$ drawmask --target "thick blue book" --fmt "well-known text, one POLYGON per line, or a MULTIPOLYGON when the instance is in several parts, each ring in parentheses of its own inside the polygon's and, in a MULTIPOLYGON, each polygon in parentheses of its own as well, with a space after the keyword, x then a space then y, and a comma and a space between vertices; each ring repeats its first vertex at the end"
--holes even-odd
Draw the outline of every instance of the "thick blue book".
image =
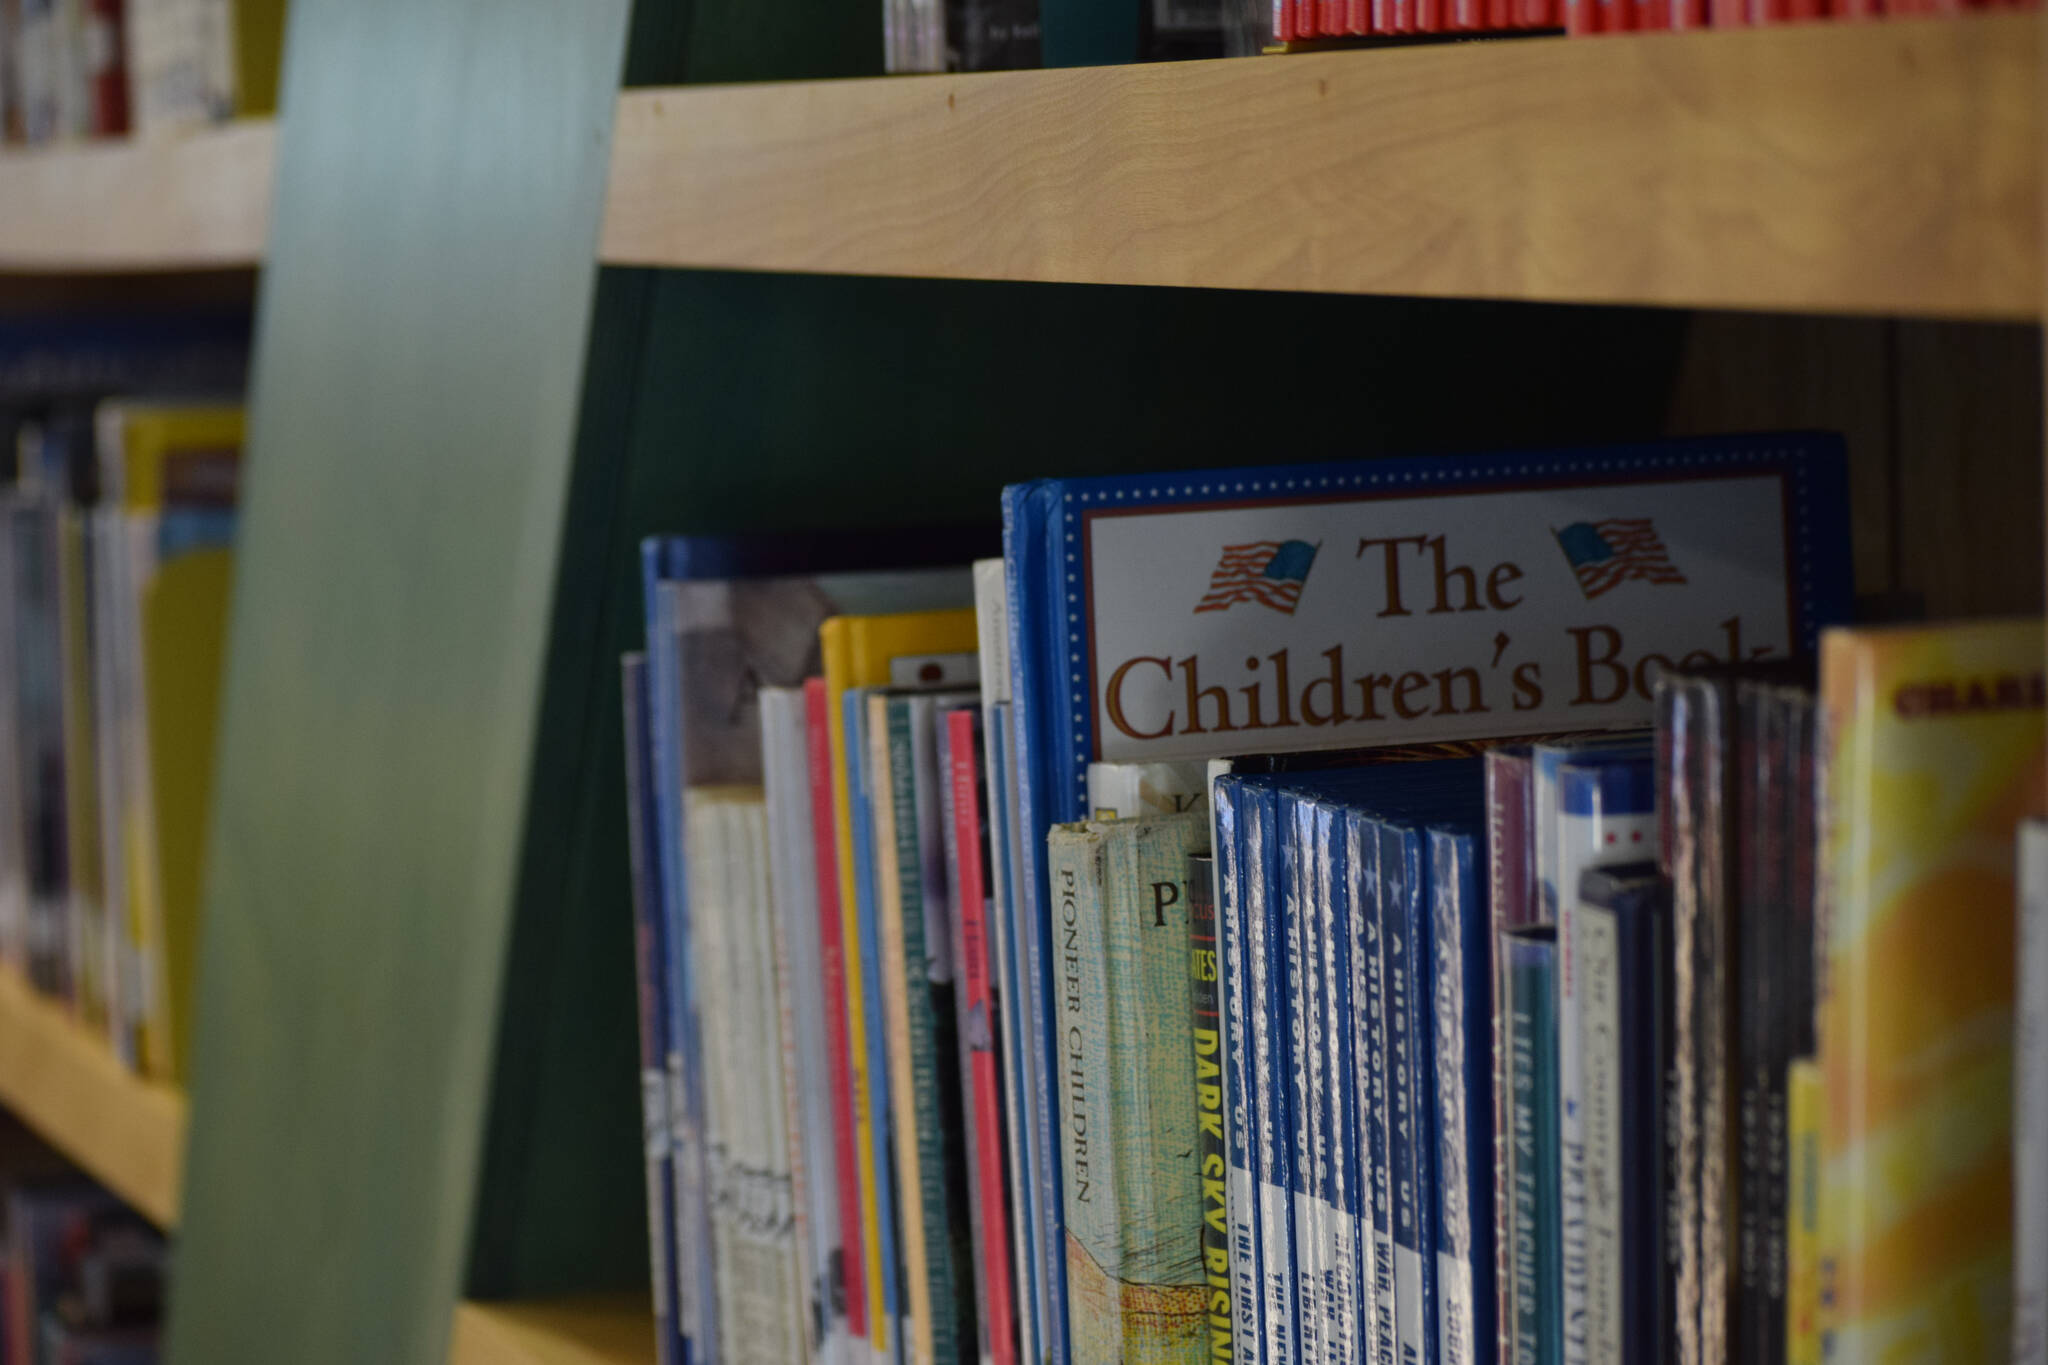
MULTIPOLYGON (((1843 452, 1835 436, 1791 433, 1585 450, 1369 461, 1040 481, 1004 490, 1004 539, 1019 790, 1026 933, 1046 934, 1045 840, 1052 823, 1084 818, 1088 763, 1219 757, 1236 752, 1422 743, 1650 722, 1655 662, 1787 655, 1813 647, 1818 627, 1845 619, 1851 598, 1843 452)), ((1048 1066, 1033 1065, 1042 1142, 1051 1151, 1060 1109, 1048 1066)), ((1064 1245, 1054 1163, 1047 1163, 1040 1238, 1064 1245)), ((1064 1273, 1048 1259, 1050 1299, 1064 1320, 1064 1273)), ((1058 1055, 1049 1030, 1038 1039, 1041 1059, 1058 1055)))
POLYGON ((1356 950, 1353 970, 1356 1109, 1360 1135, 1360 1177, 1370 1241, 1370 1312, 1367 1339, 1372 1365, 1394 1365, 1399 1356, 1396 1320, 1396 1289, 1392 1213, 1393 1197, 1389 1118, 1389 1039, 1386 1009, 1386 973, 1377 833, 1364 810, 1346 809, 1344 816, 1347 856, 1346 876, 1356 950))
POLYGON ((1275 828, 1280 867, 1279 889, 1283 996, 1288 1026, 1284 1044, 1284 1071, 1293 1136, 1286 1156, 1294 1239, 1294 1278, 1295 1358, 1305 1365, 1325 1365, 1329 1362, 1325 1300, 1329 1287, 1325 1256, 1330 1212, 1323 1199, 1317 1169, 1325 1163, 1328 1137, 1320 1074, 1325 1040, 1320 1017, 1321 976, 1317 964, 1313 806, 1311 802, 1285 790, 1276 793, 1275 828))
POLYGON ((1428 831, 1432 925, 1432 969, 1436 1064, 1438 1321, 1440 1365, 1476 1365, 1496 1349, 1491 1035, 1487 1024, 1491 1007, 1490 915, 1480 886, 1477 826, 1433 825, 1428 831))
POLYGON ((1356 1070, 1355 920, 1351 909, 1347 834, 1341 806, 1319 797, 1313 806, 1320 989, 1317 1003, 1323 1019, 1321 1115, 1327 1137, 1327 1154, 1318 1173, 1319 1195, 1330 1222, 1323 1253, 1329 1288, 1324 1298, 1326 1358, 1342 1365, 1361 1364, 1369 1359, 1370 1253, 1365 1217, 1356 1070))
POLYGON ((642 1071, 644 1147, 649 1215, 650 1278, 656 1326, 657 1358, 660 1365, 678 1365, 685 1358, 677 1306, 675 1223, 670 1215, 674 1196, 674 1167, 670 1136, 670 1107, 666 1064, 667 998, 661 982, 665 938, 660 915, 658 850, 652 834, 656 826, 645 655, 631 652, 622 659, 622 679, 629 852, 635 921, 635 965, 642 1071))
POLYGON ((1248 778, 1241 814, 1246 878, 1247 1013, 1249 1017, 1252 1101, 1257 1132, 1257 1210, 1265 1355, 1269 1362, 1294 1361, 1299 1351, 1296 1292, 1295 1213, 1292 1172, 1294 1125, 1289 1066, 1292 1013, 1285 983, 1285 927, 1282 914, 1282 843, 1274 783, 1248 778))
POLYGON ((892 1357, 901 1358, 903 1298, 897 1238, 899 1212, 894 1184, 892 1102, 883 988, 873 809, 875 794, 870 790, 868 775, 867 697, 873 689, 851 689, 842 697, 847 775, 867 1046, 868 1106, 875 1156, 875 1181, 883 1312, 892 1321, 887 1336, 892 1357))
POLYGON ((1217 888, 1217 917, 1222 976, 1220 1002, 1227 1061, 1225 1120, 1228 1168, 1226 1199, 1230 1220, 1231 1296, 1235 1318, 1232 1339, 1234 1365, 1257 1365, 1266 1360, 1257 1192, 1260 1167, 1249 1017, 1249 911, 1246 901, 1247 878, 1257 874, 1246 866, 1241 810, 1246 790, 1239 779, 1217 781, 1213 794, 1217 888))
POLYGON ((1587 1198, 1586 1336, 1592 1360, 1647 1360, 1655 1358, 1664 1331, 1657 1314, 1664 1244, 1660 1192, 1662 1164, 1660 968, 1668 943, 1669 895, 1653 861, 1586 870, 1578 887, 1579 926, 1575 948, 1582 983, 1577 1002, 1582 1041, 1582 1098, 1587 1198))
POLYGON ((1418 831, 1382 817, 1372 822, 1379 845, 1380 910, 1387 979, 1385 1002, 1389 1054, 1388 1129, 1394 1194, 1393 1217, 1397 1340, 1400 1360, 1432 1365, 1437 1361, 1436 1274, 1434 1223, 1433 1051, 1429 1038, 1430 1012, 1426 995, 1430 918, 1427 912, 1426 864, 1418 831))

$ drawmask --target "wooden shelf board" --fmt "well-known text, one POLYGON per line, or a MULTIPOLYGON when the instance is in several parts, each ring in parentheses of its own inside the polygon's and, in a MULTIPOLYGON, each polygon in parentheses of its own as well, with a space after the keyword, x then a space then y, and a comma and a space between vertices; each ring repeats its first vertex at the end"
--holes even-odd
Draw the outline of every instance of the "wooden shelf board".
POLYGON ((652 1365, 656 1358, 654 1322, 646 1295, 602 1295, 567 1299, 520 1302, 463 1302, 456 1310, 450 1365, 652 1365))
POLYGON ((253 119, 177 138, 146 142, 120 141, 0 154, 0 273, 124 272, 254 266, 261 262, 267 235, 276 141, 273 122, 253 119))
POLYGON ((1994 318, 2037 318, 2041 305, 2039 15, 2005 15, 1568 40, 1546 39, 1159 65, 628 92, 619 111, 602 259, 621 264, 988 279, 1271 289, 1994 318))
POLYGON ((35 993, 12 972, 0 969, 0 1101, 69 1159, 164 1229, 177 1222, 187 1115, 185 1097, 174 1088, 140 1078, 122 1065, 102 1039, 76 1022, 66 1008, 35 993))

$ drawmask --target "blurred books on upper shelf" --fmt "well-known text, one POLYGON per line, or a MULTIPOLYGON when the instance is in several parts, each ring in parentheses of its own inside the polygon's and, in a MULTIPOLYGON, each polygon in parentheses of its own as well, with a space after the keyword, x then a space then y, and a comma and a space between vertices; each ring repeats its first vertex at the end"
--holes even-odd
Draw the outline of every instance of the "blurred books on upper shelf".
POLYGON ((152 137, 275 111, 287 0, 0 0, 0 142, 34 146, 130 134, 152 137))
POLYGON ((1850 606, 1844 468, 1837 440, 1795 434, 1597 450, 1047 481, 1006 491, 1006 555, 964 572, 866 570, 942 558, 916 535, 647 545, 648 656, 626 664, 651 1192, 664 1358, 953 1361, 1816 1360, 1827 1342, 1931 1341, 1937 1357, 2005 1339, 2012 1276, 2013 984, 1989 986, 1984 964, 2014 959, 2014 824, 2040 805, 2043 647, 2038 623, 1831 634, 1850 606), (1917 1019, 1962 1063, 1949 1094, 1907 1084, 1917 1019), (1854 1155, 1863 1132, 1901 1146, 1878 1179, 1854 1155), (1969 1284, 1969 1314, 1930 1306, 1948 1284, 1969 1284), (1941 1122, 1954 1159, 1926 1146, 1941 1122))
POLYGON ((247 322, 155 319, 0 333, 0 435, 5 435, 5 490, 0 492, 0 841, 0 960, 64 1002, 130 1066, 159 1079, 182 1080, 189 1037, 213 746, 226 632, 244 419, 238 405, 200 396, 207 380, 238 388, 247 322))

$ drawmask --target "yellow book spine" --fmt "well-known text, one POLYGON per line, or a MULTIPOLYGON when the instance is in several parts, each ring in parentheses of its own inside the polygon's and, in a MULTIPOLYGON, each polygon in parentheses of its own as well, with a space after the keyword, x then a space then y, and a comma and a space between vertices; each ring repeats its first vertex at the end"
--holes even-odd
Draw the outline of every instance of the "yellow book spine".
POLYGON ((932 1308, 918 1156, 916 1089, 910 1040, 909 997, 901 873, 895 854, 897 834, 886 695, 868 697, 867 755, 864 767, 874 823, 878 942, 880 947, 893 1119, 891 1130, 896 1154, 899 1250, 901 1254, 906 1365, 930 1365, 934 1357, 932 1308))
POLYGON ((1821 1365, 1820 1305, 1821 1287, 1820 1242, 1820 1128, 1824 1097, 1822 1072, 1818 1060, 1804 1057, 1790 1064, 1787 1077, 1788 1153, 1786 1304, 1786 1359, 1789 1365, 1821 1365))
POLYGON ((1827 1098, 1822 1141, 1830 1279, 1825 1313, 1832 1360, 1934 1362, 1989 1360, 2008 1348, 2010 1325, 2012 1058, 2015 932, 2014 839, 2017 822, 2040 807, 2043 778, 2043 634, 2039 621, 1828 633, 1823 639, 1821 676, 1827 728, 1828 956, 1820 1035, 1827 1098))
POLYGON ((820 630, 833 775, 835 837, 839 863, 850 1088, 852 1093, 858 1187, 861 1210, 863 1259, 869 1307, 870 1341, 877 1353, 891 1349, 883 1299, 879 1215, 873 1172, 876 1158, 866 1062, 867 1037, 849 787, 843 697, 848 689, 890 683, 890 660, 902 654, 972 651, 979 644, 972 609, 877 617, 828 618, 820 630))

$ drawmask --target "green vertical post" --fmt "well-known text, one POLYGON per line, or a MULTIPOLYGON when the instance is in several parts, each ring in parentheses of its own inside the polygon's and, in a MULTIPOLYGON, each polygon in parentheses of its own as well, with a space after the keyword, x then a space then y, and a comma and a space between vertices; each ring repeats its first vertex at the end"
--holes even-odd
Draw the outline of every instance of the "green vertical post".
POLYGON ((208 874, 185 1193, 170 1330, 170 1357, 181 1365, 355 1362, 442 1365, 464 1261, 548 640, 628 0, 294 0, 286 67, 274 218, 260 309, 251 437, 208 874))

